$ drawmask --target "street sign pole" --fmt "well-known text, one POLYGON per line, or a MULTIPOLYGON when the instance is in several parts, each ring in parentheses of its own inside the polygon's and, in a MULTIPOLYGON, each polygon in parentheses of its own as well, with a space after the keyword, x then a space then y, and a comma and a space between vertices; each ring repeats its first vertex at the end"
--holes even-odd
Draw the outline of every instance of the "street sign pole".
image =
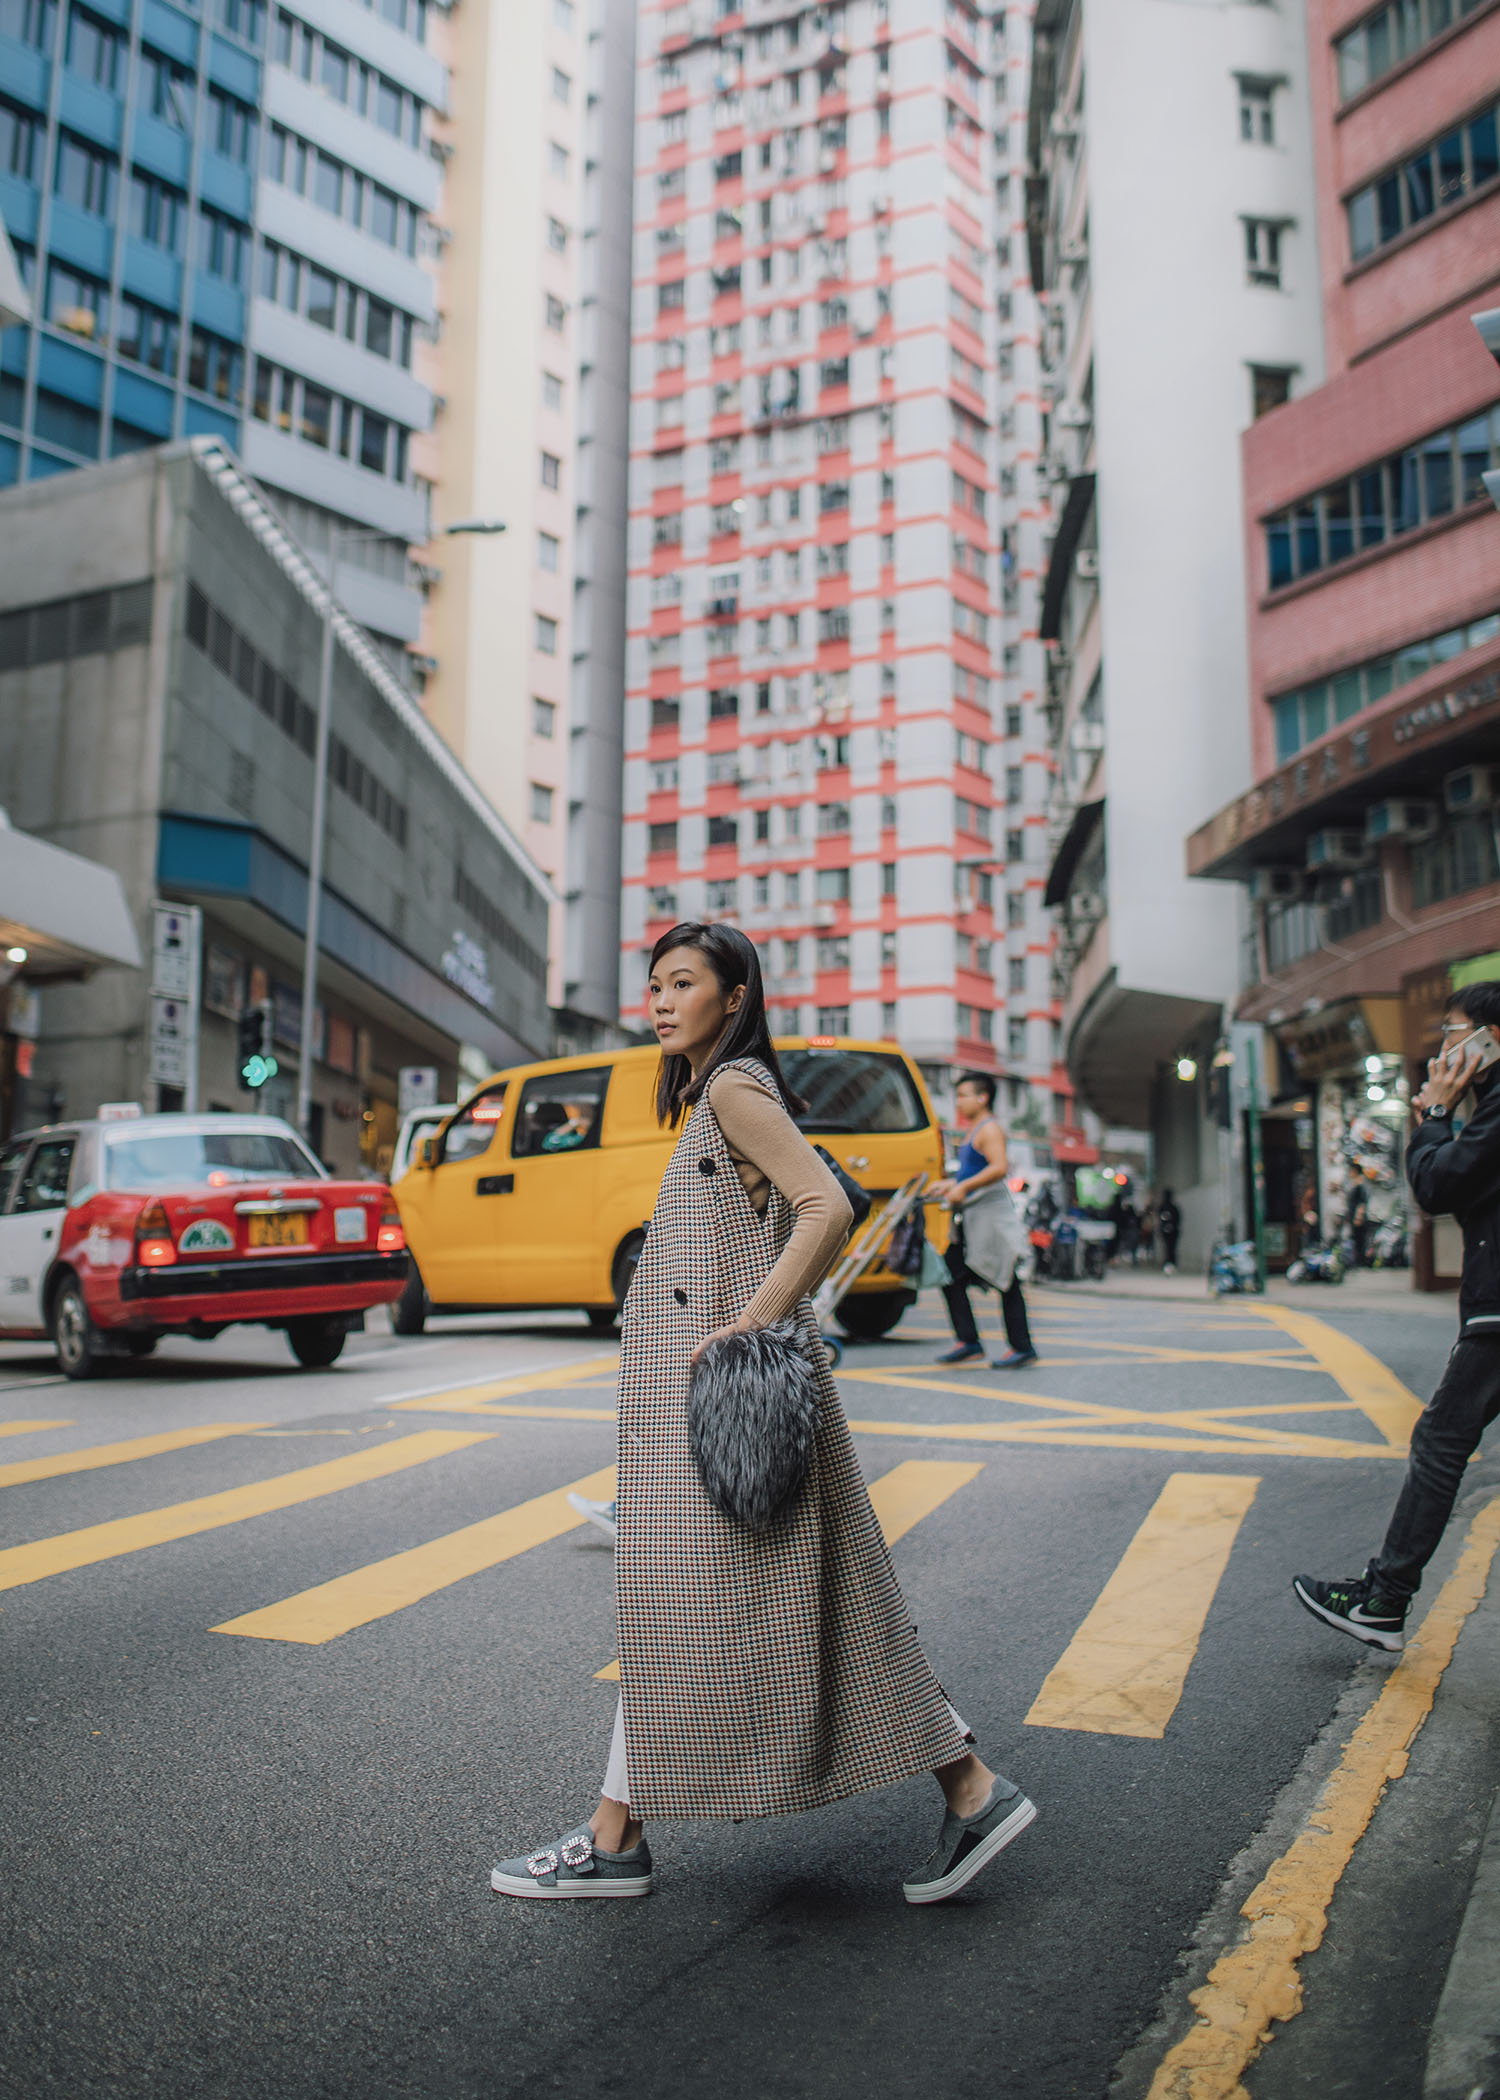
POLYGON ((1252 1209, 1252 1233, 1255 1249, 1257 1289, 1262 1292, 1266 1290, 1265 1241, 1265 1182, 1260 1126, 1258 1049, 1252 1036, 1246 1042, 1247 1070, 1247 1136, 1250 1154, 1252 1209))
POLYGON ((299 1053, 296 1122, 301 1135, 310 1142, 311 1104, 321 895, 327 791, 327 762, 329 746, 334 639, 334 587, 340 536, 336 531, 332 539, 329 586, 324 600, 314 761, 313 797, 302 987, 301 1039, 299 1053))

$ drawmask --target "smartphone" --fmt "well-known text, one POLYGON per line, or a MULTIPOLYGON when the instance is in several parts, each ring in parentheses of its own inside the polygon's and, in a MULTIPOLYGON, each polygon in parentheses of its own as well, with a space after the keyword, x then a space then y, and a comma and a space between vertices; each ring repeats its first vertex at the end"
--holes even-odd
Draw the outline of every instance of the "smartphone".
POLYGON ((1500 1059, 1500 1041, 1489 1027, 1480 1027, 1448 1048, 1444 1054, 1444 1061, 1450 1070, 1455 1069, 1472 1052, 1477 1049, 1482 1053, 1477 1071, 1484 1071, 1500 1059))

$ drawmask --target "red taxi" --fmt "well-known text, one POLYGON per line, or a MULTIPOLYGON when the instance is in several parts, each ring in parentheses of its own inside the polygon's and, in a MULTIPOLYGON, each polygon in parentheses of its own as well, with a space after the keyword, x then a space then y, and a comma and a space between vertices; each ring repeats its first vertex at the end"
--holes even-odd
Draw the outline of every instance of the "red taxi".
POLYGON ((232 1324, 255 1323, 284 1330, 296 1360, 309 1368, 331 1365, 365 1309, 398 1298, 409 1269, 404 1234, 387 1186, 376 1181, 332 1179, 290 1126, 274 1117, 218 1113, 89 1120, 51 1126, 14 1138, 0 1148, 0 1338, 52 1337, 62 1371, 72 1378, 92 1377, 110 1357, 144 1357, 168 1331, 207 1341, 232 1324))

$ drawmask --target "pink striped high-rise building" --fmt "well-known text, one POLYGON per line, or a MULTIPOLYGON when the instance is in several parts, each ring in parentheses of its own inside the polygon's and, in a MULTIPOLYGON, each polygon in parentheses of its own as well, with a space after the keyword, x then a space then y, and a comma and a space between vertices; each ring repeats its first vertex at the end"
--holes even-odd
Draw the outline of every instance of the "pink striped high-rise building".
POLYGON ((761 947, 778 1030, 899 1038, 941 1083, 955 1064, 984 1065, 1009 1079, 1002 1105, 1033 1129, 1070 1122, 1071 1093, 1058 1066, 1045 883, 1047 772, 1037 601, 1042 554, 1036 328, 1026 274, 1024 181, 1029 7, 985 15, 959 0, 849 0, 842 6, 753 5, 743 13, 706 4, 643 10, 638 51, 621 1014, 638 1017, 650 943, 677 918, 731 915, 761 947))

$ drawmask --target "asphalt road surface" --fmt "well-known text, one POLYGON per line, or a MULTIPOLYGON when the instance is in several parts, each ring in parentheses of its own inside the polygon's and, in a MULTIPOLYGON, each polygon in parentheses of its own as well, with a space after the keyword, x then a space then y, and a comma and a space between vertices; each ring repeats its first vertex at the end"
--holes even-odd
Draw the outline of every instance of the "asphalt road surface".
POLYGON ((419 1340, 365 1334, 328 1373, 297 1371, 279 1338, 243 1329, 71 1386, 36 1349, 0 1347, 0 2093, 149 2100, 440 2100, 555 2093, 785 2100, 801 2095, 1098 2096, 1155 2018, 1201 1919, 1343 1699, 1378 1667, 1295 1608, 1290 1573, 1356 1571, 1377 1542, 1398 1483, 1402 1386, 1428 1391, 1450 1340, 1445 1321, 1340 1313, 1310 1295, 1311 1327, 1249 1309, 1034 1295, 1041 1364, 1022 1374, 940 1369, 941 1304, 927 1299, 888 1342, 851 1348, 838 1376, 923 1645, 986 1755, 1033 1794, 1039 1821, 956 1901, 908 1909, 898 1884, 932 1846, 941 1797, 925 1780, 792 1820, 656 1827, 657 1892, 644 1903, 555 1905, 492 1897, 488 1869, 590 1814, 605 1760, 615 1696, 610 1548, 561 1505, 562 1490, 608 1491, 614 1345, 571 1319, 440 1322, 419 1340))

